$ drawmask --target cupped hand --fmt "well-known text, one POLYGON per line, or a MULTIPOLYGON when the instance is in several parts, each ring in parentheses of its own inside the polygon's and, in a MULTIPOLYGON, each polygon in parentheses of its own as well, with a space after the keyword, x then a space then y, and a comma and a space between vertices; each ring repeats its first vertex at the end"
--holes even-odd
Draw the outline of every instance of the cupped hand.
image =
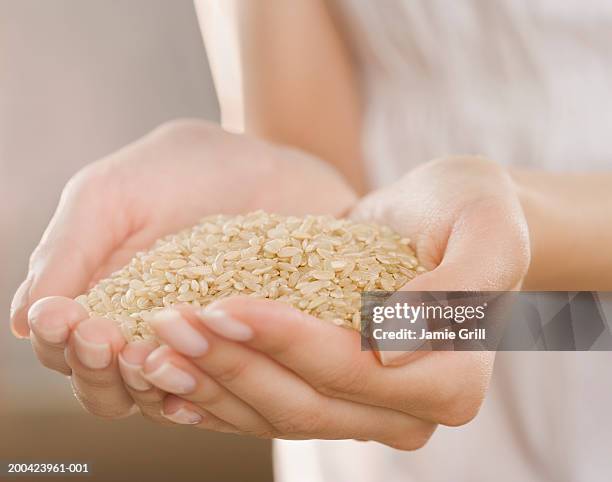
POLYGON ((137 251, 149 248, 157 238, 193 224, 209 213, 241 213, 258 209, 288 214, 325 213, 340 215, 348 211, 355 202, 354 194, 336 172, 328 166, 301 152, 268 144, 245 136, 232 135, 211 124, 193 120, 172 122, 159 128, 135 143, 83 169, 66 185, 56 212, 41 241, 31 257, 28 276, 15 295, 11 309, 11 327, 17 336, 30 338, 34 350, 43 365, 70 376, 76 395, 90 412, 106 417, 120 417, 132 412, 136 403, 146 415, 160 421, 159 408, 164 394, 141 377, 141 367, 145 358, 157 346, 149 342, 126 343, 114 323, 104 318, 89 318, 87 313, 73 298, 84 292, 98 280, 126 264, 137 251))
MULTIPOLYGON (((380 360, 373 352, 361 351, 359 334, 324 322, 277 302, 242 297, 218 301, 199 311, 192 308, 179 308, 160 313, 151 324, 164 344, 148 356, 144 366, 145 377, 153 385, 173 395, 166 398, 163 407, 166 417, 174 422, 227 431, 293 439, 314 438, 333 439, 352 438, 378 441, 396 448, 413 449, 424 445, 438 424, 453 426, 465 424, 477 414, 485 395, 494 362, 493 352, 469 352, 435 351, 416 357, 400 352, 380 353, 380 360), (193 354, 193 339, 201 340, 201 353, 193 354)), ((433 161, 415 169, 392 186, 370 194, 351 212, 354 218, 386 224, 413 240, 419 258, 429 271, 409 282, 403 289, 423 291, 448 290, 511 290, 519 287, 529 265, 528 231, 514 185, 504 170, 495 163, 481 158, 463 157, 433 161)))

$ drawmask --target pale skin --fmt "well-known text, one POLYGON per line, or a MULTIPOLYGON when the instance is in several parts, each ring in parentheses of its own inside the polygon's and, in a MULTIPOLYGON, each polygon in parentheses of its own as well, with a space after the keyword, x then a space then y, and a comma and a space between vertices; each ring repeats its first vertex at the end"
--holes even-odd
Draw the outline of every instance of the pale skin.
POLYGON ((151 323, 164 346, 141 342, 126 344, 113 321, 90 317, 72 298, 161 235, 191 223, 208 212, 239 212, 258 208, 291 213, 324 212, 383 223, 412 238, 424 265, 431 270, 404 287, 422 291, 445 285, 449 289, 511 289, 521 282, 529 262, 527 227, 510 177, 493 162, 476 157, 435 160, 406 175, 398 183, 358 201, 344 180, 327 165, 301 153, 223 132, 209 125, 190 121, 162 128, 124 150, 92 165, 68 185, 56 214, 32 260, 29 284, 16 297, 13 316, 14 331, 29 338, 43 365, 71 376, 74 392, 88 410, 107 419, 129 415, 136 405, 146 417, 162 423, 187 423, 208 429, 280 438, 353 438, 378 441, 400 449, 416 449, 426 442, 438 424, 461 425, 475 416, 483 399, 493 363, 492 353, 433 353, 405 361, 401 353, 361 352, 358 334, 312 318, 278 302, 240 298, 217 303, 203 314, 186 307, 162 313, 151 323), (181 199, 180 205, 168 203, 167 199, 181 199), (168 163, 181 162, 180 171, 168 163), (467 197, 461 186, 471 186, 467 197))
POLYGON ((342 215, 355 203, 355 197, 350 188, 333 169, 310 156, 291 149, 271 146, 260 141, 226 133, 216 126, 199 121, 185 120, 165 125, 120 151, 87 167, 70 181, 64 190, 56 213, 31 259, 28 277, 15 296, 11 311, 13 331, 19 336, 29 336, 33 347, 42 364, 70 376, 75 392, 89 412, 111 418, 128 414, 136 401, 147 416, 161 420, 159 401, 164 397, 153 389, 141 394, 142 380, 134 382, 136 393, 124 386, 119 369, 132 381, 134 357, 138 361, 155 347, 148 344, 125 344, 122 335, 108 319, 88 319, 86 311, 71 299, 88 289, 95 281, 122 266, 139 250, 145 249, 159 237, 195 223, 204 215, 221 212, 235 213, 259 209, 298 214, 306 214, 306 207, 320 213, 342 215), (309 196, 313 186, 319 186, 323 192, 315 197, 309 196))
MULTIPOLYGON (((209 127, 187 122, 156 133, 78 175, 68 187, 52 223, 32 260, 28 285, 17 294, 12 319, 15 333, 29 337, 42 364, 71 376, 77 395, 90 412, 107 417, 126 416, 138 406, 145 415, 159 422, 189 423, 208 429, 283 438, 351 438, 374 440, 402 449, 417 449, 429 439, 437 424, 460 425, 474 418, 482 402, 494 361, 491 353, 432 353, 417 358, 395 353, 374 354, 359 351, 358 334, 328 325, 279 304, 245 299, 223 300, 202 314, 186 308, 164 314, 153 323, 164 347, 144 343, 126 344, 111 321, 91 318, 71 299, 98 277, 125 262, 135 252, 159 236, 189 224, 211 211, 237 212, 261 206, 278 212, 292 202, 290 211, 343 213, 388 224, 415 241, 417 253, 431 271, 408 284, 404 289, 514 289, 522 284, 531 289, 612 289, 612 231, 604 221, 612 210, 612 175, 549 174, 524 171, 507 172, 493 162, 478 158, 462 157, 428 162, 391 186, 371 194, 359 202, 340 177, 311 158, 265 146, 217 132, 209 127), (265 188, 265 180, 284 174, 279 165, 307 171, 282 192, 265 188), (244 176, 248 194, 228 204, 228 179, 244 176), (168 182, 180 174, 167 160, 187 159, 186 186, 168 182), (214 161, 250 155, 249 171, 214 161), (307 172, 322 192, 335 193, 325 199, 309 195, 307 172), (146 165, 146 178, 127 182, 129 172, 146 165), (191 200, 185 213, 167 200, 178 197, 191 200), (141 189, 143 181, 163 189, 141 189)), ((241 35, 235 51, 221 50, 222 44, 204 29, 226 124, 281 144, 294 145, 334 165, 359 193, 367 189, 359 156, 360 108, 358 81, 349 53, 325 3, 310 0, 301 2, 275 2, 237 2, 234 14, 215 19, 241 35), (240 93, 221 82, 225 66, 213 58, 231 58, 242 70, 240 93), (306 31, 317 41, 302 43, 300 33, 306 31)), ((202 19, 215 8, 232 2, 199 1, 202 19)))
MULTIPOLYGON (((208 53, 214 69, 215 83, 224 115, 223 120, 229 127, 254 133, 273 142, 293 145, 313 154, 336 166, 359 193, 367 189, 360 149, 362 100, 359 89, 360 80, 350 48, 344 41, 342 20, 325 0, 313 0, 252 2, 248 0, 196 0, 208 53), (226 82, 226 76, 238 70, 240 82, 226 82), (327 133, 333 140, 328 140, 320 131, 327 133), (226 27, 212 29, 213 24, 226 27), (233 36, 239 40, 227 42, 233 36), (237 101, 242 108, 234 108, 237 101)), ((554 173, 525 169, 510 169, 514 182, 529 223, 533 257, 524 287, 528 289, 589 290, 612 290, 612 229, 608 222, 612 208, 612 172, 584 173, 554 173)))

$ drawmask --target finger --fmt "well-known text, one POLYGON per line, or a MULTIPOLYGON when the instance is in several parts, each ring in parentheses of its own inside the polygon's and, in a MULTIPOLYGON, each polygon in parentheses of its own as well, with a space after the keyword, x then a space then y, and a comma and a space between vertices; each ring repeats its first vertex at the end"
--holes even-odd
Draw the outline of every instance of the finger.
POLYGON ((436 268, 415 278, 405 285, 404 289, 414 291, 486 291, 509 290, 518 285, 527 271, 529 260, 529 243, 528 232, 524 229, 525 223, 521 221, 523 214, 518 204, 497 200, 484 200, 465 209, 454 222, 447 239, 443 258, 436 268))
MULTIPOLYGON (((428 292, 435 291, 505 291, 518 289, 523 278, 526 274, 529 262, 529 246, 528 233, 521 228, 526 224, 517 219, 523 216, 520 207, 510 203, 493 200, 485 200, 464 210, 454 224, 448 238, 442 261, 436 268, 415 278, 402 287, 402 291, 428 292)), ((381 362, 385 365, 398 365, 408 362, 412 357, 412 351, 379 351, 381 362)))
POLYGON ((118 356, 118 364, 120 372, 127 390, 136 405, 144 417, 154 422, 164 424, 168 424, 168 420, 162 416, 162 405, 166 392, 151 384, 143 377, 143 370, 146 358, 158 347, 158 342, 142 340, 126 344, 118 356))
MULTIPOLYGON (((529 240, 526 222, 510 176, 497 165, 483 158, 460 158, 433 161, 414 170, 396 184, 367 196, 351 214, 358 219, 382 222, 413 239, 419 260, 430 272, 417 277, 401 289, 409 291, 492 291, 517 289, 529 266, 529 240)), ((385 365, 406 363, 411 357, 411 352, 381 352, 381 360, 385 365)))
POLYGON ((188 425, 192 425, 198 428, 219 432, 228 433, 239 433, 239 429, 216 417, 199 406, 193 403, 173 395, 169 395, 164 399, 162 411, 163 416, 173 424, 188 425))
POLYGON ((71 299, 60 297, 49 297, 39 300, 33 304, 28 313, 28 323, 32 332, 30 339, 34 350, 38 358, 44 366, 69 376, 71 371, 64 358, 64 349, 72 328, 81 321, 88 318, 88 313, 80 304, 71 299))
POLYGON ((432 422, 458 426, 474 417, 480 407, 492 368, 492 354, 487 352, 433 352, 399 367, 383 367, 371 351, 362 351, 358 333, 324 322, 280 302, 242 297, 224 299, 213 303, 203 310, 193 312, 208 329, 228 339, 243 343, 273 359, 305 380, 319 392, 334 397, 398 410, 432 422))
POLYGON ((259 413, 199 369, 192 363, 168 346, 162 346, 154 351, 147 359, 144 368, 144 375, 147 380, 159 388, 173 394, 177 395, 235 427, 239 427, 241 432, 261 436, 272 436, 272 427, 259 413))
POLYGON ((201 325, 188 307, 179 310, 167 310, 158 314, 152 322, 153 327, 159 337, 179 352, 183 346, 182 340, 174 335, 178 332, 187 333, 187 324, 202 338, 207 339, 207 350, 198 357, 191 359, 194 365, 260 413, 273 427, 279 437, 288 438, 323 438, 327 439, 358 438, 381 441, 390 445, 412 443, 430 435, 435 425, 393 410, 327 397, 318 392, 289 370, 265 356, 239 344, 215 336, 201 325), (408 443, 406 434, 413 434, 408 443))
POLYGON ((72 371, 65 360, 65 344, 53 345, 40 340, 38 336, 33 333, 30 336, 30 343, 37 357, 43 366, 67 376, 71 375, 72 371))
POLYGON ((129 415, 133 412, 134 402, 125 388, 119 369, 117 360, 118 354, 125 345, 125 341, 119 329, 112 320, 101 318, 92 318, 81 322, 76 326, 66 347, 66 360, 72 371, 72 383, 75 394, 86 410, 93 414, 106 418, 117 418, 129 415))
POLYGON ((31 256, 28 275, 16 293, 11 304, 11 328, 17 336, 24 337, 28 336, 27 313, 30 306, 34 301, 50 295, 59 295, 73 298, 85 291, 96 269, 119 241, 121 232, 127 232, 124 217, 115 215, 119 210, 113 209, 113 203, 118 202, 118 197, 107 191, 113 188, 113 184, 104 182, 103 175, 90 169, 69 182, 63 192, 57 209, 39 244, 31 256), (104 202, 99 196, 104 187, 104 202))
MULTIPOLYGON (((168 395, 163 401, 163 415, 174 423, 184 425, 193 425, 199 428, 220 432, 240 434, 245 434, 240 429, 220 420, 204 410, 200 406, 173 395, 168 395)), ((389 428, 386 420, 377 418, 374 414, 381 433, 378 438, 357 438, 362 441, 375 440, 400 450, 415 450, 424 446, 430 438, 437 427, 433 424, 421 424, 417 427, 403 423, 395 424, 390 430, 384 431, 389 428)), ((276 437, 290 440, 303 439, 308 437, 292 437, 280 434, 276 437)), ((300 421, 296 420, 295 424, 300 425, 300 421)), ((372 414, 368 413, 367 417, 371 418, 372 414)))

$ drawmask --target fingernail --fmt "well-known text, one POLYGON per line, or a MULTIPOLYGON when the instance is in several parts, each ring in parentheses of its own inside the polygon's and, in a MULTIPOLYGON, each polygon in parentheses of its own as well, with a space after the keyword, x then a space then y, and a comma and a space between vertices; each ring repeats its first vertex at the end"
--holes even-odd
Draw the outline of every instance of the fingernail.
POLYGON ((198 312, 197 314, 202 323, 214 332, 228 339, 238 341, 249 341, 253 336, 253 332, 252 328, 244 323, 229 316, 223 311, 218 309, 209 310, 203 309, 198 312))
POLYGON ((87 367, 91 369, 102 369, 107 367, 110 365, 112 356, 110 347, 108 343, 100 343, 88 341, 76 329, 73 334, 75 342, 75 348, 76 354, 80 361, 87 367))
MULTIPOLYGON (((420 338, 403 340, 399 341, 393 340, 382 339, 378 341, 371 337, 370 340, 383 366, 399 366, 408 362, 419 353, 419 351, 424 349, 426 345, 426 341, 420 338)), ((384 320, 383 324, 376 326, 382 328, 385 333, 400 332, 405 328, 405 320, 400 318, 393 317, 384 320)), ((412 322, 411 329, 418 333, 429 328, 427 319, 421 316, 416 316, 412 322)), ((385 306, 392 306, 397 296, 393 295, 385 302, 385 306)))
POLYGON ((193 357, 198 357, 203 355, 208 349, 208 342, 200 332, 196 329, 183 317, 179 311, 172 309, 168 309, 162 311, 156 312, 151 318, 149 323, 154 329, 159 337, 178 351, 186 355, 193 357))
POLYGON ((33 275, 29 274, 27 278, 19 287, 14 296, 10 306, 10 310, 11 330, 16 337, 21 338, 27 338, 29 332, 26 320, 27 314, 25 311, 29 302, 31 288, 33 281, 33 275))
POLYGON ((48 343, 57 344, 65 342, 68 337, 69 331, 67 324, 63 321, 55 326, 48 319, 46 323, 41 323, 37 317, 33 316, 28 319, 28 321, 30 328, 35 334, 48 343))
POLYGON ((179 424, 188 425, 192 425, 200 423, 202 420, 202 416, 199 414, 190 410, 183 408, 179 408, 175 413, 169 414, 162 412, 162 416, 175 423, 179 424))
POLYGON ((418 355, 418 352, 408 352, 386 351, 379 351, 378 355, 382 365, 387 366, 399 366, 403 365, 418 355))
POLYGON ((121 353, 118 356, 118 363, 120 371, 125 383, 133 389, 137 391, 146 391, 153 387, 144 377, 142 374, 142 365, 131 363, 126 360, 121 353))
POLYGON ((169 363, 167 361, 154 371, 150 373, 144 373, 144 377, 150 382, 162 389, 168 392, 178 394, 186 394, 194 391, 196 385, 196 381, 191 375, 169 363))

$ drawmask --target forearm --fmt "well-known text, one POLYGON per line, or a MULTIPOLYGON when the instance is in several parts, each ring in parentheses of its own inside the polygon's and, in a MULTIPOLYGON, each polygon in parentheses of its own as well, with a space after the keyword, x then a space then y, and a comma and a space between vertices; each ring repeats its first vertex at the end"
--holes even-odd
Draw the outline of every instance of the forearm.
POLYGON ((530 231, 532 260, 524 285, 525 290, 612 290, 612 173, 561 173, 516 169, 511 172, 517 186, 530 231))
POLYGON ((197 0, 203 32, 221 108, 224 127, 247 132, 276 143, 290 145, 311 153, 331 164, 346 178, 357 192, 364 192, 366 183, 361 155, 361 117, 360 92, 351 57, 344 43, 325 2, 321 0, 305 0, 289 2, 282 0, 259 1, 239 0, 197 0))

